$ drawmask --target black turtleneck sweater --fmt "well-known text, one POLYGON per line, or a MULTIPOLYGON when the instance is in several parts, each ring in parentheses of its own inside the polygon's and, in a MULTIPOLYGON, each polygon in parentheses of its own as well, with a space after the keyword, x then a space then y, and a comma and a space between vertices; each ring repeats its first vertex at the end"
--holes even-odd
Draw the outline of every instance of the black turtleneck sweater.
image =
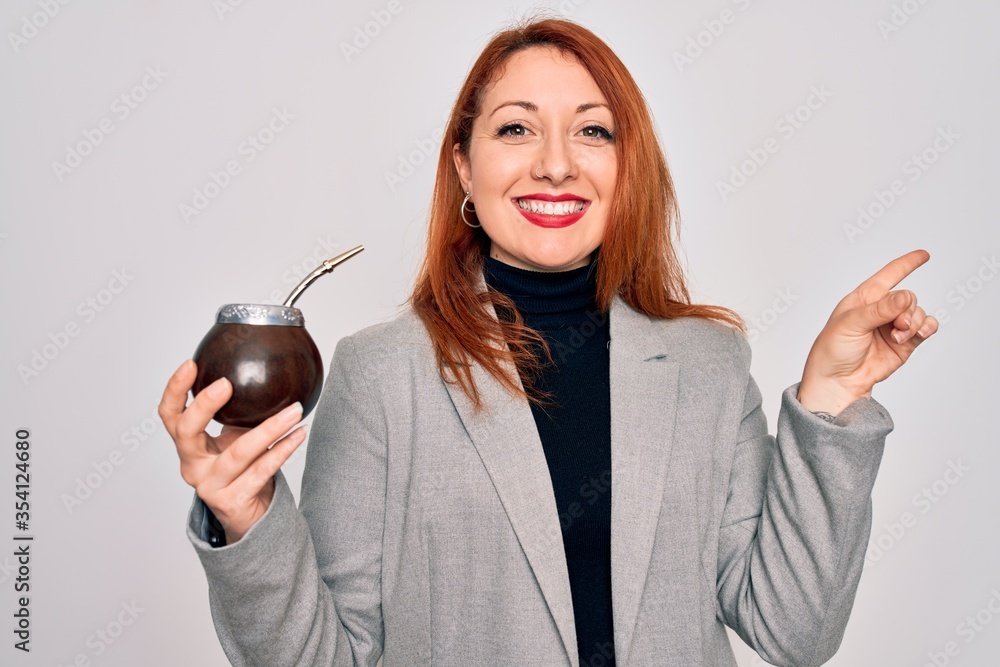
MULTIPOLYGON (((545 368, 534 384, 552 395, 555 405, 540 406, 530 403, 550 473, 561 527, 572 595, 580 666, 615 665, 612 612, 610 552, 611 463, 610 430, 609 343, 608 317, 596 307, 596 255, 589 266, 561 272, 535 272, 514 267, 487 256, 483 273, 489 287, 512 298, 526 325, 542 334, 550 348, 554 364, 545 368)), ((546 357, 536 350, 540 361, 546 357)))

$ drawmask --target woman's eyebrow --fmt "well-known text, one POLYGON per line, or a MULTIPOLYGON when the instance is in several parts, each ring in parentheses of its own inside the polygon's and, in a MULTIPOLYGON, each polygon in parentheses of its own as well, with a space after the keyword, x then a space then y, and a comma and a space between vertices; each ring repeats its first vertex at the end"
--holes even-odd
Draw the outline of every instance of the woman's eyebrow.
MULTIPOLYGON (((506 106, 519 106, 531 112, 536 113, 538 109, 537 105, 528 101, 508 101, 499 105, 491 112, 490 117, 496 113, 500 109, 506 106)), ((606 103, 591 102, 579 105, 576 110, 577 115, 593 108, 602 107, 610 108, 606 103)))

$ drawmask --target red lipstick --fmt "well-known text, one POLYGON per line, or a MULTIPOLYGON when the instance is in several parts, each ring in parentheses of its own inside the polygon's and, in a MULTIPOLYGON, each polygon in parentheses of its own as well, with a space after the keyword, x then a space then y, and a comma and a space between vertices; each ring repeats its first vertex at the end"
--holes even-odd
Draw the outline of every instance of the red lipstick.
POLYGON ((538 226, 548 228, 562 228, 573 224, 583 217, 590 205, 590 201, 571 193, 556 195, 541 193, 536 193, 512 199, 512 204, 525 219, 538 226), (583 208, 578 212, 562 215, 552 215, 532 212, 521 208, 517 203, 517 199, 530 199, 553 202, 570 201, 583 201, 583 208))

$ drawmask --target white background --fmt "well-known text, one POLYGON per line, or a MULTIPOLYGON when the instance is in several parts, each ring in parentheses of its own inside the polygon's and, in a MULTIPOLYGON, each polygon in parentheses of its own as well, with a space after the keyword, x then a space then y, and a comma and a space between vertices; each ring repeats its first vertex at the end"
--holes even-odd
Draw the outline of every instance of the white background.
MULTIPOLYGON (((388 25, 369 24, 388 2, 313 3, 131 2, 69 3, 15 0, 0 8, 0 121, 0 265, 3 300, 0 541, 14 545, 14 429, 31 428, 31 655, 13 650, 14 547, 0 547, 0 664, 68 665, 81 654, 94 665, 225 665, 209 614, 205 577, 183 528, 193 493, 180 477, 175 449, 154 412, 167 377, 194 349, 224 302, 278 302, 317 260, 363 243, 367 250, 318 283, 298 303, 328 364, 338 338, 393 315, 408 296, 421 254, 441 128, 465 75, 490 35, 531 8, 550 7, 596 31, 624 60, 647 97, 677 185, 683 217, 682 240, 695 301, 734 307, 753 325, 754 368, 773 432, 781 390, 799 379, 808 350, 838 300, 888 261, 915 248, 927 249, 932 259, 903 282, 942 323, 940 331, 874 393, 895 420, 874 493, 872 549, 843 646, 830 665, 994 665, 1000 646, 1000 592, 1000 540, 996 531, 998 319, 996 184, 1000 4, 991 1, 806 3, 787 0, 652 2, 590 0, 543 4, 404 0, 388 25), (717 187, 771 136, 780 148, 725 198, 717 187), (266 128, 276 110, 293 116, 252 159, 241 143, 266 128), (98 629, 113 631, 124 602, 142 609, 111 645, 96 639, 98 629), (230 159, 241 168, 224 189, 205 188, 230 159), (877 199, 897 178, 905 190, 882 212, 877 199), (197 191, 215 194, 197 215, 182 215, 197 191), (775 124, 798 110, 805 119, 790 137, 775 124), (818 109, 801 109, 814 86, 831 94, 818 109), (354 54, 344 52, 366 25, 376 35, 354 54), (881 213, 852 235, 860 206, 881 213), (911 159, 925 151, 933 163, 914 173, 911 159), (965 469, 961 476, 943 477, 950 464, 965 469), (386 173, 406 176, 390 187, 386 173)), ((297 493, 304 446, 285 469, 297 493)), ((733 637, 741 666, 764 664, 733 637)))

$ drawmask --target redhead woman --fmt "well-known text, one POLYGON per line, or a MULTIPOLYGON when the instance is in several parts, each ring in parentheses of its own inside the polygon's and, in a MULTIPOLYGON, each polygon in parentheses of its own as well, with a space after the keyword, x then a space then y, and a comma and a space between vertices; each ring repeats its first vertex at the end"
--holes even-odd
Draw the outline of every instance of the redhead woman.
POLYGON ((279 467, 305 439, 297 405, 250 430, 226 427, 214 438, 204 430, 233 390, 224 378, 187 401, 197 369, 187 360, 168 382, 159 412, 178 449, 183 479, 196 490, 186 529, 206 572, 213 618, 223 649, 234 665, 405 665, 736 666, 726 626, 774 665, 820 665, 834 655, 843 637, 858 586, 871 526, 871 492, 892 419, 870 393, 939 328, 911 292, 894 286, 930 257, 921 249, 894 259, 839 301, 808 354, 801 379, 782 392, 775 437, 769 434, 742 319, 723 307, 692 304, 674 249, 678 213, 673 185, 643 97, 623 64, 596 35, 570 21, 534 20, 496 35, 475 63, 458 95, 440 150, 424 260, 407 308, 392 319, 339 340, 311 431, 298 507, 279 467))

